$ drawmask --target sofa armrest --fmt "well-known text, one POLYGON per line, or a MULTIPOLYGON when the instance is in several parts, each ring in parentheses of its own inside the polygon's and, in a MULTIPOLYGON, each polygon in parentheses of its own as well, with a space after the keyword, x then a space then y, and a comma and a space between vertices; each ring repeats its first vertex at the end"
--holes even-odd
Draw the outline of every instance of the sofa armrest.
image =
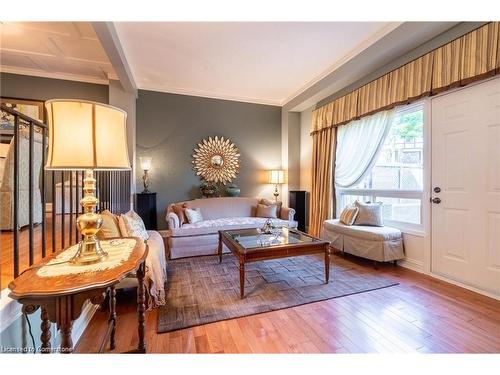
POLYGON ((171 229, 180 228, 180 221, 178 215, 173 212, 168 212, 166 216, 166 218, 168 229, 171 229))
POLYGON ((294 216, 296 212, 293 208, 286 207, 282 207, 281 209, 280 218, 283 220, 293 221, 294 220, 294 216))

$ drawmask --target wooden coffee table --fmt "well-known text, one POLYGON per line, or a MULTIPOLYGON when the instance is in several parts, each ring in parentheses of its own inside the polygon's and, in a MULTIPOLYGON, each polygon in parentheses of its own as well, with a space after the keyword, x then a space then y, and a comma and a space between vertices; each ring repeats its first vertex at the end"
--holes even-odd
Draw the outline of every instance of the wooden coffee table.
POLYGON ((329 282, 330 249, 329 242, 316 238, 294 229, 283 228, 278 236, 260 234, 259 229, 225 230, 219 231, 219 241, 218 248, 219 262, 222 262, 223 244, 227 246, 231 251, 239 260, 240 286, 240 297, 244 298, 245 268, 245 264, 249 262, 314 254, 317 253, 324 253, 325 271, 325 283, 329 282))

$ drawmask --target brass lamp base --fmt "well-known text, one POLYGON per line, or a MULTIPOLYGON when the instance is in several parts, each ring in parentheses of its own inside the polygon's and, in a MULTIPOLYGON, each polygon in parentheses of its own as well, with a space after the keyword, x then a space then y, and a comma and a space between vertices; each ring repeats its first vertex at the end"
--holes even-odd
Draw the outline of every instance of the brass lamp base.
POLYGON ((76 254, 70 259, 70 263, 77 265, 86 265, 100 262, 107 258, 108 254, 102 249, 99 241, 97 238, 91 239, 85 239, 80 242, 76 254))
POLYGON ((278 186, 279 185, 275 184, 275 190, 273 195, 274 195, 276 202, 278 201, 279 192, 278 191, 278 186))
POLYGON ((94 212, 94 210, 98 203, 98 199, 94 196, 96 180, 93 177, 93 170, 86 170, 86 176, 84 180, 84 187, 83 189, 85 194, 80 203, 83 207, 84 213, 77 218, 77 225, 84 238, 79 244, 76 254, 70 259, 70 263, 76 265, 84 265, 96 263, 103 261, 108 255, 102 248, 96 236, 102 225, 103 221, 101 215, 94 212))

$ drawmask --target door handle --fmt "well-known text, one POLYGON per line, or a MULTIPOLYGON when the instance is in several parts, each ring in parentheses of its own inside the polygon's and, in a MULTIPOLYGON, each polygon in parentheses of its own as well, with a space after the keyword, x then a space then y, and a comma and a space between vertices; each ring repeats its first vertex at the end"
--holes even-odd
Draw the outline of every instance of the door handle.
POLYGON ((440 193, 441 192, 441 188, 440 187, 436 187, 433 189, 435 193, 440 193))
POLYGON ((433 198, 432 201, 432 203, 439 204, 441 203, 441 199, 439 198, 433 198))

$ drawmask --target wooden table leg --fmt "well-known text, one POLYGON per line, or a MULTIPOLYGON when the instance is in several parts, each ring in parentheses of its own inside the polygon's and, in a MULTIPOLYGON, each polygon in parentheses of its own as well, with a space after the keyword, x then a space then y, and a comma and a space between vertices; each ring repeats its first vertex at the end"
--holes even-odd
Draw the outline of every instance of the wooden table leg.
POLYGON ((244 298, 245 277, 245 265, 244 260, 240 258, 239 270, 240 280, 240 298, 244 298))
POLYGON ((50 332, 51 325, 47 311, 44 307, 41 310, 41 343, 42 341, 41 349, 41 353, 45 354, 49 354, 51 351, 51 345, 50 341, 51 337, 51 330, 50 332))
POLYGON ((115 348, 115 342, 116 320, 117 317, 116 312, 116 290, 114 286, 113 286, 109 288, 109 313, 108 324, 112 325, 110 337, 110 350, 114 350, 115 348))
POLYGON ((222 263, 223 244, 222 241, 222 235, 219 231, 219 240, 218 247, 219 263, 222 263))
POLYGON ((73 344, 71 335, 73 322, 71 321, 66 321, 59 325, 59 327, 61 335, 61 342, 60 347, 62 355, 63 354, 71 354, 73 351, 73 344))
POLYGON ((330 264, 330 260, 331 256, 329 247, 326 247, 325 252, 325 278, 326 282, 324 283, 328 284, 329 282, 330 264))
POLYGON ((142 262, 137 272, 138 286, 137 291, 137 295, 138 327, 138 335, 139 339, 138 346, 138 352, 146 353, 145 336, 145 309, 146 311, 145 302, 146 298, 145 291, 144 279, 145 273, 145 262, 142 262))

